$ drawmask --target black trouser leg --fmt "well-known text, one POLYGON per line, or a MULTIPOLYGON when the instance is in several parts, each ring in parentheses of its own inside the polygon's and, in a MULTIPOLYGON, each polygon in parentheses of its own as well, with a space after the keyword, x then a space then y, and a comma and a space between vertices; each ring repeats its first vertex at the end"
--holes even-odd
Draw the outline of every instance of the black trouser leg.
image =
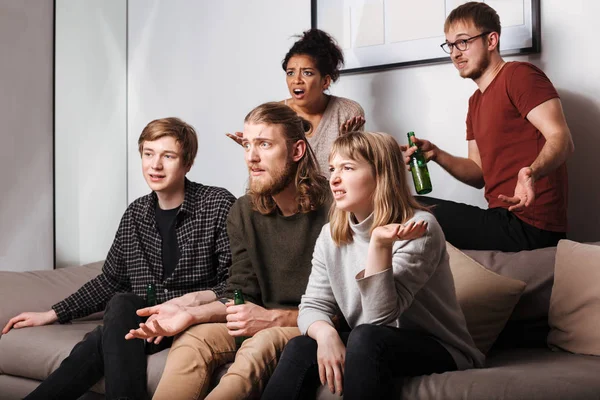
POLYGON ((76 399, 88 391, 88 389, 101 379, 103 375, 102 336, 103 327, 99 326, 87 334, 82 341, 75 346, 67 358, 65 358, 58 368, 31 393, 24 400, 63 400, 76 399))
POLYGON ((566 238, 566 234, 562 232, 555 232, 539 229, 522 221, 513 213, 503 208, 482 209, 474 206, 425 196, 415 196, 417 201, 426 206, 432 206, 431 210, 440 224, 447 241, 459 249, 470 250, 496 250, 508 252, 513 252, 555 246, 560 239, 566 238))
POLYGON ((107 305, 104 318, 104 328, 102 337, 105 381, 105 391, 107 399, 143 399, 147 398, 146 383, 146 369, 147 365, 144 340, 137 339, 131 340, 125 340, 125 336, 130 329, 138 327, 142 319, 136 314, 136 310, 145 307, 145 300, 131 293, 119 293, 114 295, 107 305))
MULTIPOLYGON (((399 382, 403 376, 413 376, 453 370, 457 368, 453 358, 441 344, 431 337, 421 333, 383 326, 371 325, 360 325, 349 333, 341 333, 340 337, 346 345, 345 373, 343 378, 344 386, 344 399, 379 399, 392 398, 395 382, 399 382)), ((293 339, 286 345, 279 362, 263 394, 262 399, 272 400, 279 399, 314 399, 319 383, 316 341, 308 336, 300 336, 293 339)))
POLYGON ((344 388, 344 400, 373 398, 378 399, 392 398, 401 383, 403 377, 409 377, 456 370, 457 366, 449 352, 436 340, 429 336, 419 332, 384 326, 365 324, 357 327, 351 331, 346 345, 347 349, 345 363, 344 388))
MULTIPOLYGON (((133 340, 125 340, 125 335, 130 329, 138 327, 142 319, 136 315, 136 310, 145 306, 145 300, 131 293, 118 293, 113 296, 106 307, 103 324, 88 334, 73 349, 70 354, 53 373, 36 388, 26 399, 58 399, 63 400, 76 399, 85 393, 92 386, 105 376, 105 390, 107 399, 146 399, 146 358, 145 341, 137 339, 133 340)), ((170 342, 164 340, 160 346, 166 348, 170 342)))

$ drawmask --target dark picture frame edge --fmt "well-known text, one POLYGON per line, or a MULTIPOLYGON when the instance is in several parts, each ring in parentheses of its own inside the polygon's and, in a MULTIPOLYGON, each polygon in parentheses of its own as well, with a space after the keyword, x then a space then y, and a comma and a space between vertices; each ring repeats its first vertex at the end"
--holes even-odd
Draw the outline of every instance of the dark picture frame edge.
MULTIPOLYGON (((375 65, 357 68, 346 69, 340 70, 340 74, 349 75, 354 74, 385 71, 393 69, 437 64, 450 63, 451 61, 449 56, 445 56, 404 62, 375 65)), ((532 4, 532 46, 530 47, 501 51, 502 56, 513 56, 541 53, 541 21, 540 0, 531 0, 532 4)), ((311 29, 318 28, 317 21, 317 0, 311 0, 311 29)))

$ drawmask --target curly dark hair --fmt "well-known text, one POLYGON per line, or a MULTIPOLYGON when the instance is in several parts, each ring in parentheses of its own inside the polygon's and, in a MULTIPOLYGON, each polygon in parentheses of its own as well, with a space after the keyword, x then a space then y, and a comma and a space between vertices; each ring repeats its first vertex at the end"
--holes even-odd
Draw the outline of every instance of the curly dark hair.
POLYGON ((307 55, 312 57, 320 74, 323 76, 329 75, 334 83, 339 77, 339 71, 344 63, 344 58, 343 53, 334 38, 324 31, 317 29, 312 29, 304 31, 302 35, 297 35, 300 39, 296 41, 286 55, 282 62, 282 68, 286 72, 288 62, 291 57, 295 55, 307 55))

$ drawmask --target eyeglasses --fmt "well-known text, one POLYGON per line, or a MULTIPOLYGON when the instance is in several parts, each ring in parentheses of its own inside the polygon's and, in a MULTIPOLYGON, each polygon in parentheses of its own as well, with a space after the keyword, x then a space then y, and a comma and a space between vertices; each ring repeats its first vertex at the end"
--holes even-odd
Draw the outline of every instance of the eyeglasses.
POLYGON ((460 51, 466 51, 468 48, 468 43, 473 40, 487 35, 492 32, 486 32, 465 39, 461 39, 454 42, 446 42, 440 45, 440 46, 446 53, 451 54, 454 48, 456 48, 460 51))

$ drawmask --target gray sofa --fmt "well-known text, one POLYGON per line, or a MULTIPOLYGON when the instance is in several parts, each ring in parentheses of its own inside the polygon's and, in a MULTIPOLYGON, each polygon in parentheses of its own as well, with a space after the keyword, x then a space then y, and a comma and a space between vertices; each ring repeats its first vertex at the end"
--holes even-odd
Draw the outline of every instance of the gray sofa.
MULTIPOLYGON (((431 375, 407 379, 399 390, 403 399, 423 399, 502 400, 506 399, 541 400, 563 399, 574 400, 600 399, 600 357, 586 356, 551 350, 545 346, 545 338, 548 330, 547 317, 553 280, 555 247, 526 252, 508 253, 481 251, 464 252, 490 270, 526 282, 527 287, 504 330, 487 357, 487 368, 431 375)), ((18 399, 26 395, 57 367, 79 340, 101 322, 99 314, 70 324, 13 330, 0 338, 0 399, 18 399)), ((8 319, 22 311, 42 311, 71 293, 100 272, 101 263, 50 271, 18 273, 0 271, 0 325, 4 326, 8 319)), ((161 376, 168 350, 149 356, 148 363, 148 390, 153 393, 161 376)), ((83 399, 103 399, 103 382, 99 382, 83 399)), ((318 396, 320 400, 338 398, 321 389, 318 396)))

